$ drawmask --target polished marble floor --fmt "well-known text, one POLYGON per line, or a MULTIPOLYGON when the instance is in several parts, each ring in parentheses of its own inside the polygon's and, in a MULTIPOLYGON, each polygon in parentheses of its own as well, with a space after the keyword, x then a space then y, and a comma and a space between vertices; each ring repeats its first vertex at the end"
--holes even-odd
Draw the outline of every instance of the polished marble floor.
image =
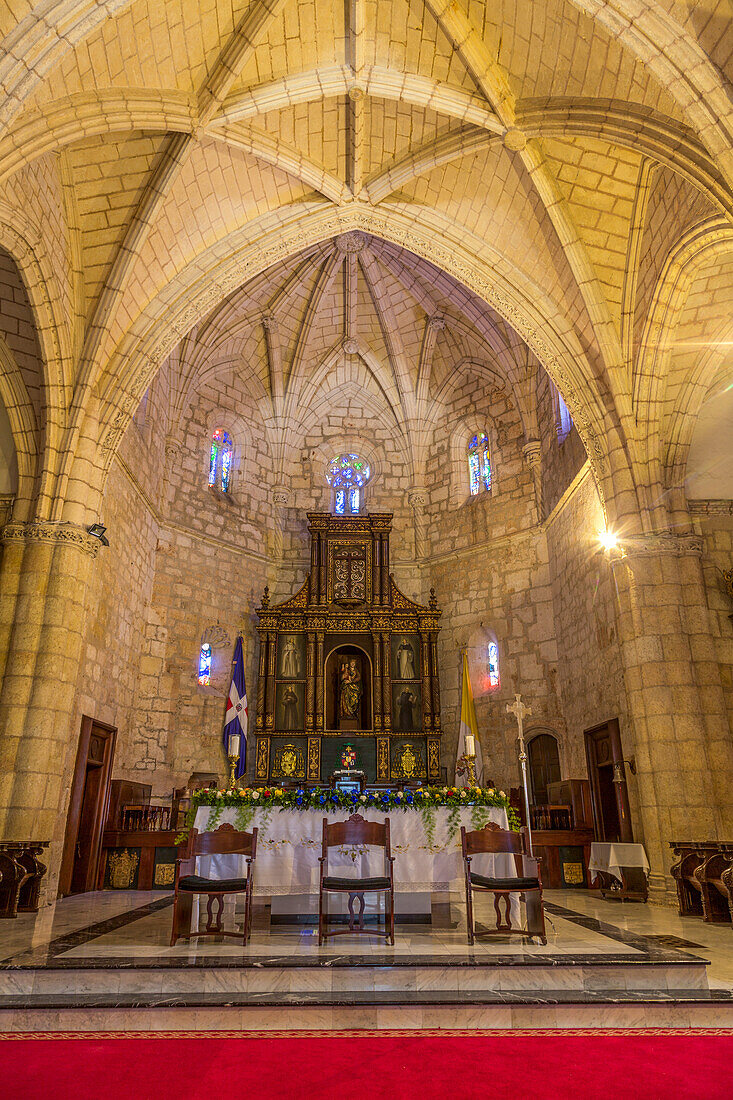
MULTIPOLYGON (((479 939, 472 948, 466 943, 464 902, 457 896, 434 898, 432 924, 398 924, 394 948, 374 936, 341 936, 319 948, 316 929, 307 925, 271 923, 268 899, 258 899, 250 945, 220 938, 170 944, 171 893, 107 892, 67 898, 39 913, 0 923, 0 1030, 125 1026, 133 1029, 198 1026, 251 1028, 272 1018, 273 1026, 294 1026, 292 1012, 302 1012, 301 1026, 374 1026, 436 1026, 435 1013, 443 1010, 454 1027, 459 1019, 484 1020, 483 1026, 525 1026, 529 1011, 536 1011, 539 1026, 551 1026, 552 1013, 564 1012, 563 1027, 598 1021, 612 1007, 625 1026, 639 1026, 674 1010, 679 1026, 717 1023, 722 1013, 733 1022, 733 928, 680 917, 672 910, 649 905, 608 902, 587 891, 546 891, 547 945, 520 936, 479 939)), ((490 904, 476 914, 488 924, 494 912, 490 904)))
MULTIPOLYGON (((447 966, 515 962, 550 964, 562 960, 595 963, 618 961, 671 963, 685 958, 706 959, 709 986, 733 991, 733 930, 730 925, 707 925, 695 918, 681 918, 673 911, 659 906, 608 902, 590 891, 546 891, 547 945, 520 936, 479 939, 472 948, 466 942, 464 901, 455 895, 434 907, 433 924, 398 925, 394 948, 377 936, 340 936, 319 948, 316 928, 307 925, 271 924, 266 898, 257 901, 252 939, 246 949, 237 941, 220 938, 180 941, 174 948, 169 945, 172 899, 169 892, 107 891, 66 898, 34 915, 26 914, 0 924, 0 971, 27 968, 69 969, 137 965, 177 969, 201 965, 248 966, 255 964, 306 966, 333 965, 334 960, 347 965, 415 965, 422 959, 440 960, 447 966)), ((489 905, 484 914, 480 908, 476 920, 489 922, 494 913, 489 905)))

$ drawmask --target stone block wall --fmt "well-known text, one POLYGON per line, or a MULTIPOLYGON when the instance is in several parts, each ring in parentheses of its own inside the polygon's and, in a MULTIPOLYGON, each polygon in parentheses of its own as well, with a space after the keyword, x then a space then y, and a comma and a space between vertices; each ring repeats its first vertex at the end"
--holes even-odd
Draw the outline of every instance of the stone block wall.
POLYGON ((723 572, 733 569, 733 504, 728 501, 692 501, 690 506, 696 532, 704 538, 704 549, 702 563, 713 637, 717 653, 723 690, 730 724, 733 729, 733 617, 733 601, 727 593, 723 572))
POLYGON ((547 521, 547 546, 550 565, 553 615, 556 633, 561 704, 567 727, 567 775, 583 778, 587 775, 583 731, 616 716, 620 719, 622 741, 627 755, 635 751, 625 711, 625 694, 620 659, 611 570, 596 535, 604 525, 601 505, 590 470, 582 474, 547 521))

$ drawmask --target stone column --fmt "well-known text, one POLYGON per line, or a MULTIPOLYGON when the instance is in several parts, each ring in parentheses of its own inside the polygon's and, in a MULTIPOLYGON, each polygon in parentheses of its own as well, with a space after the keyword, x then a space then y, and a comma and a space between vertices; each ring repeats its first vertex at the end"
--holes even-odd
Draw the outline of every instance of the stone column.
POLYGON ((541 444, 539 440, 530 440, 523 446, 522 450, 525 460, 531 471, 534 483, 538 521, 543 518, 543 500, 541 462, 541 444))
POLYGON ((427 493, 424 487, 415 487, 408 493, 408 502, 412 510, 415 536, 415 556, 417 561, 423 561, 428 555, 427 519, 424 509, 427 502, 427 493))
POLYGON ((290 488, 282 483, 273 487, 271 496, 273 507, 272 550, 273 559, 277 562, 282 560, 284 547, 285 512, 290 502, 290 488))
POLYGON ((2 625, 8 644, 0 702, 0 838, 53 840, 48 890, 53 892, 68 797, 67 769, 73 762, 77 731, 71 728, 78 673, 84 646, 85 595, 91 567, 101 544, 81 526, 70 522, 9 523, 4 529, 2 625))
POLYGON ((668 843, 672 839, 724 839, 733 827, 733 751, 722 686, 711 633, 700 561, 703 541, 693 536, 664 535, 627 537, 610 555, 617 598, 618 635, 629 713, 635 744, 624 744, 625 753, 635 752, 643 840, 651 864, 650 895, 660 901, 672 900, 676 892, 668 870, 672 859, 668 843))

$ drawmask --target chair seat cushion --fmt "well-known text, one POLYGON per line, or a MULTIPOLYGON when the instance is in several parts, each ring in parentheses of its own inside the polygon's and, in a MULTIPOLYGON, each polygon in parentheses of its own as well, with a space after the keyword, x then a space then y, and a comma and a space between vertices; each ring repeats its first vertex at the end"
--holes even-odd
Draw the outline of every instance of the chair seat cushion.
POLYGON ((324 876, 322 884, 324 889, 339 890, 362 891, 388 889, 390 888, 390 881, 388 877, 357 878, 342 878, 334 876, 324 876))
POLYGON ((505 890, 514 890, 518 891, 526 889, 539 889, 539 880, 536 878, 492 878, 475 873, 471 873, 470 878, 472 884, 482 886, 490 889, 505 890))
POLYGON ((198 892, 226 892, 245 891, 247 884, 247 878, 215 880, 196 875, 191 875, 180 878, 178 885, 179 890, 198 892))

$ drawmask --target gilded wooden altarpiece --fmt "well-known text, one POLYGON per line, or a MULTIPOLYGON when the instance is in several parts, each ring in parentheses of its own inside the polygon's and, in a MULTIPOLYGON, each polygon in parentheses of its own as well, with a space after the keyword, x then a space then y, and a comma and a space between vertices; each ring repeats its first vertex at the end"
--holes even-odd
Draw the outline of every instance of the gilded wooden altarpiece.
POLYGON ((440 698, 437 651, 440 614, 433 590, 427 607, 410 600, 399 591, 389 570, 392 514, 374 514, 344 518, 325 513, 308 513, 311 548, 310 570, 304 584, 289 600, 271 608, 267 588, 258 612, 260 649, 256 707, 255 781, 326 781, 331 772, 344 766, 357 766, 371 781, 440 780, 440 698))

